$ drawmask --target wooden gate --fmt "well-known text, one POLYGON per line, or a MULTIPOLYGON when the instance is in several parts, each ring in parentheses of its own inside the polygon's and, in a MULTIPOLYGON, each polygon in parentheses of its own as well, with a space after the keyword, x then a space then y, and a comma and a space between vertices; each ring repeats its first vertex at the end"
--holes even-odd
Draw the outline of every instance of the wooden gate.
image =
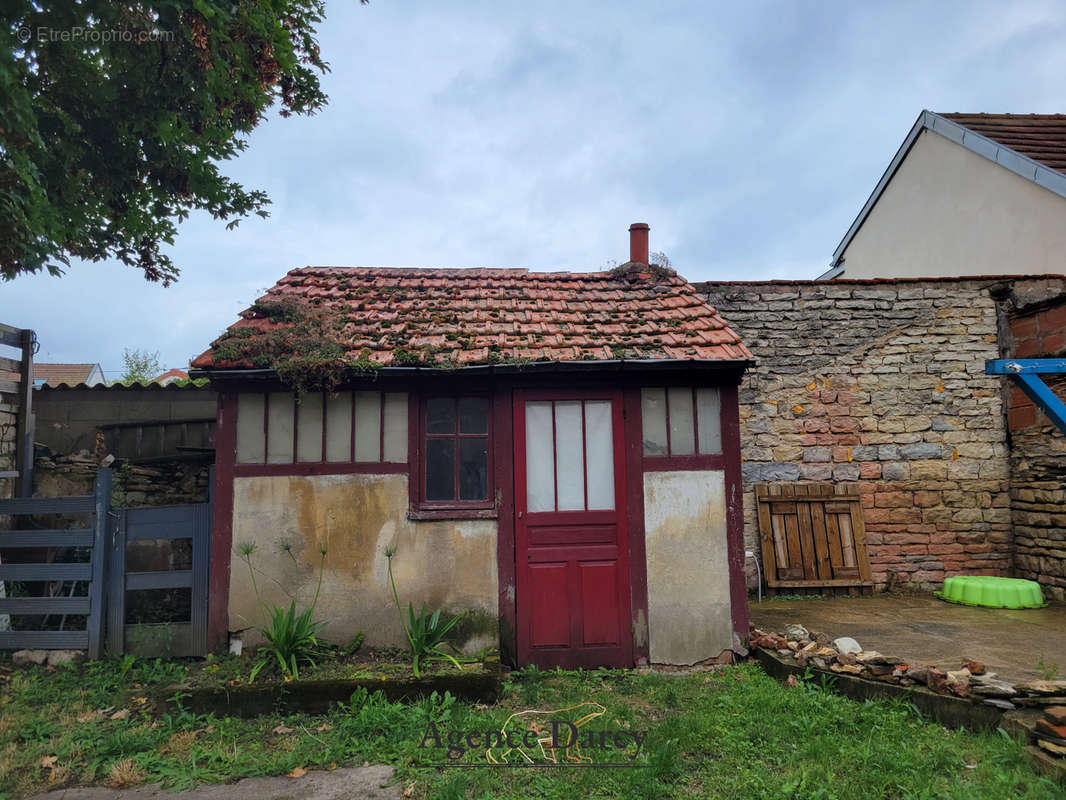
POLYGON ((118 509, 112 513, 107 638, 108 650, 143 656, 204 656, 207 651, 208 588, 211 521, 211 506, 209 502, 189 505, 118 509), (151 593, 152 603, 131 603, 131 592, 151 593), (131 619, 130 610, 140 610, 131 619))
POLYGON ((861 498, 856 489, 851 486, 827 484, 758 484, 755 488, 765 579, 771 596, 782 590, 797 590, 802 593, 827 589, 855 594, 873 585, 866 547, 861 498))

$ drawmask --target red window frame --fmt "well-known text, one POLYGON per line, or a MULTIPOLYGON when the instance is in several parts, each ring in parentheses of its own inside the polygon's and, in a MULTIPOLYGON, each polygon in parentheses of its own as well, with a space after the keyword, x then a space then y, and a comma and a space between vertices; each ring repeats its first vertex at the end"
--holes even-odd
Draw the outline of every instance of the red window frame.
MULTIPOLYGON (((643 433, 641 437, 641 452, 644 471, 703 470, 715 470, 724 469, 725 463, 723 452, 713 453, 699 453, 699 417, 697 397, 697 390, 701 388, 715 388, 719 393, 719 423, 721 427, 721 413, 722 391, 720 386, 653 385, 641 389, 664 389, 666 431, 667 441, 667 455, 648 455, 643 452, 643 433), (674 455, 669 452, 671 441, 669 395, 671 389, 676 390, 690 389, 692 394, 694 445, 697 453, 684 455, 674 455)), ((724 448, 724 440, 720 446, 724 448)))
POLYGON ((491 395, 486 392, 444 392, 423 394, 418 398, 417 447, 413 449, 417 474, 417 491, 412 504, 416 511, 427 512, 413 515, 425 518, 461 516, 465 512, 474 517, 495 516, 495 505, 493 403, 491 395), (459 466, 460 450, 458 443, 463 439, 484 439, 486 443, 486 498, 482 500, 459 500, 459 466), (427 460, 428 449, 427 443, 431 439, 450 439, 455 440, 453 482, 456 500, 427 500, 428 469, 427 460), (459 432, 458 402, 462 399, 476 397, 485 400, 487 406, 486 417, 486 434, 463 434, 459 432), (455 407, 455 429, 450 433, 432 434, 427 431, 427 417, 429 400, 451 399, 455 407))

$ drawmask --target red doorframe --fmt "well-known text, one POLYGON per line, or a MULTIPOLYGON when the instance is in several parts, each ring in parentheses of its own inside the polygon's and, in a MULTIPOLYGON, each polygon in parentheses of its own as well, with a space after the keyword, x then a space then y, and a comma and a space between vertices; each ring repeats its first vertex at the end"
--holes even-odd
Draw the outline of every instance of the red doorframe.
MULTIPOLYGON (((519 665, 538 662, 545 667, 556 664, 572 668, 591 666, 633 666, 632 585, 630 543, 628 531, 629 503, 624 394, 621 390, 536 389, 515 391, 513 402, 513 452, 516 572, 515 576, 516 654, 519 665), (615 507, 609 511, 571 511, 529 512, 526 508, 525 418, 527 401, 607 400, 611 402, 612 459, 615 507), (552 617, 544 611, 552 604, 548 596, 533 593, 533 572, 545 568, 540 577, 556 572, 550 581, 564 580, 560 587, 567 593, 568 625, 555 624, 556 634, 569 643, 549 643, 533 648, 534 622, 544 623, 552 617), (590 610, 587 596, 580 600, 585 604, 580 614, 575 612, 578 588, 586 585, 586 578, 595 582, 602 580, 612 581, 613 598, 609 592, 590 610), (547 531, 559 540, 532 542, 531 530, 547 531), (585 638, 594 628, 609 638, 590 642, 585 638), (612 529, 610 540, 595 539, 612 529), (581 582, 574 584, 575 569, 582 574, 581 582), (587 534, 594 536, 587 540, 580 538, 587 534), (554 554, 563 561, 556 564, 554 554), (607 608, 614 613, 600 613, 607 608)), ((561 599, 554 593, 554 603, 557 609, 561 599)))
POLYGON ((213 514, 210 544, 208 620, 207 648, 209 652, 228 646, 228 602, 232 538, 236 431, 237 395, 231 392, 220 392, 218 396, 215 441, 215 477, 213 489, 213 514))

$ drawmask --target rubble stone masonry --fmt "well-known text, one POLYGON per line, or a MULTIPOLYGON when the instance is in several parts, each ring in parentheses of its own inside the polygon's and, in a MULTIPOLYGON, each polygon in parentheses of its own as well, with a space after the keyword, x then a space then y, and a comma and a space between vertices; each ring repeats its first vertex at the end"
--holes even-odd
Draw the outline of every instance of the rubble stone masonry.
MULTIPOLYGON (((1066 436, 1054 426, 1019 389, 1013 388, 1009 393, 1008 434, 1011 450, 1011 499, 1015 575, 1039 581, 1054 598, 1066 599, 1066 436)), ((1066 295, 1052 292, 1008 298, 1011 355, 1021 358, 1066 356, 1066 295)), ((1043 380, 1061 397, 1066 398, 1066 378, 1046 375, 1043 380)))
POLYGON ((953 574, 1009 575, 1012 568, 1011 460, 1004 409, 1006 393, 1002 378, 984 375, 984 360, 1000 357, 1001 316, 996 297, 1015 285, 1011 279, 921 279, 896 281, 738 282, 701 284, 697 287, 739 332, 760 363, 747 377, 741 395, 746 548, 759 553, 759 531, 754 515, 754 484, 764 482, 843 482, 857 485, 862 496, 871 568, 878 588, 902 583, 931 588, 953 574))

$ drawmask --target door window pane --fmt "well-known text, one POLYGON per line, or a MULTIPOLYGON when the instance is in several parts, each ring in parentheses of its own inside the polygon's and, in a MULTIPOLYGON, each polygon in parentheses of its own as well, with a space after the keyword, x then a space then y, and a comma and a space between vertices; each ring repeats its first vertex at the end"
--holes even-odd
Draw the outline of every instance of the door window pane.
POLYGON ((455 432, 455 398, 434 398, 427 401, 426 408, 426 433, 431 434, 446 434, 455 432))
POLYGON ((668 388, 669 427, 670 439, 670 454, 675 456, 682 455, 691 455, 695 453, 695 437, 693 399, 692 389, 688 387, 668 388))
POLYGON ((460 438, 459 489, 459 500, 471 501, 476 500, 487 500, 487 438, 460 438))
POLYGON ((552 414, 552 402, 527 402, 526 407, 526 474, 527 508, 529 512, 552 511, 555 507, 554 488, 555 484, 554 469, 552 414))
POLYGON ((463 434, 486 434, 488 429, 488 399, 483 397, 472 397, 468 398, 461 398, 458 403, 459 417, 459 432, 463 434))
POLYGON ((294 403, 294 394, 285 392, 275 392, 268 395, 268 403, 267 463, 293 463, 294 403))
POLYGON ((665 389, 659 388, 647 388, 642 390, 643 453, 647 456, 659 456, 668 454, 666 424, 666 396, 665 389))
POLYGON ((347 462, 352 460, 351 442, 352 424, 352 395, 349 391, 341 394, 328 394, 326 400, 326 460, 330 462, 347 462))
POLYGON ((555 442, 557 511, 575 510, 585 509, 582 416, 582 403, 579 401, 555 402, 555 442))
POLYGON ((377 392, 355 392, 355 424, 356 428, 355 455, 356 462, 381 462, 381 395, 377 392))
POLYGON ((297 405, 297 461, 304 462, 318 462, 322 460, 323 408, 323 396, 319 393, 304 395, 297 405))
POLYGON ((699 453, 704 454, 716 454, 721 453, 720 397, 718 389, 713 388, 699 388, 697 392, 697 415, 699 435, 699 453))
POLYGON ((586 461, 588 506, 588 510, 611 510, 615 508, 613 439, 611 407, 611 401, 585 401, 585 423, 586 461))
POLYGON ((455 440, 450 438, 444 439, 428 439, 426 449, 426 499, 430 501, 444 501, 455 500, 454 471, 455 452, 454 447, 455 440))

